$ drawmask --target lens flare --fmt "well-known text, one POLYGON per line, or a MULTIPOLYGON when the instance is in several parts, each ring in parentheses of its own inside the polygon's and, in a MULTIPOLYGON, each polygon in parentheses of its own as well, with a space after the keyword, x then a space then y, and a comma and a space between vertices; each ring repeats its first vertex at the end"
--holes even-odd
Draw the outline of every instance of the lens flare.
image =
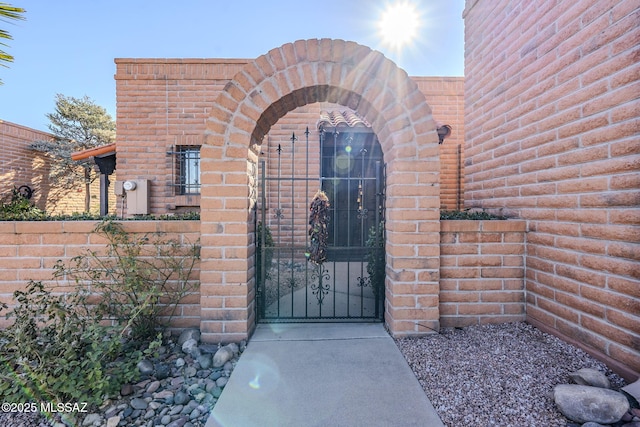
POLYGON ((399 50, 408 45, 414 42, 418 35, 421 24, 420 16, 414 4, 408 1, 399 1, 395 3, 389 4, 383 12, 378 25, 378 31, 383 44, 395 50, 399 50))

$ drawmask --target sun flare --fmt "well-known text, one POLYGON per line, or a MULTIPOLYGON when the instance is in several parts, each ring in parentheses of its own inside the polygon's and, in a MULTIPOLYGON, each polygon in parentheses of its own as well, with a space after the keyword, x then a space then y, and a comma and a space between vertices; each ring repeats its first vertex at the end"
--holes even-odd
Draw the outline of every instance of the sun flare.
POLYGON ((378 31, 383 43, 395 50, 399 50, 413 42, 417 37, 419 29, 421 25, 419 14, 414 4, 405 0, 390 4, 387 7, 382 13, 378 26, 378 31))

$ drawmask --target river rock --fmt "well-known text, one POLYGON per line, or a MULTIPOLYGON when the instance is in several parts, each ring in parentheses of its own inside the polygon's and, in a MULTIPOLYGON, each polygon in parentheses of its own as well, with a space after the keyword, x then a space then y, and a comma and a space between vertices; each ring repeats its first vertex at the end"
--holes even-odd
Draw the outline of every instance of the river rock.
POLYGON ((190 400, 188 394, 182 391, 179 391, 175 393, 174 398, 174 403, 177 405, 183 405, 189 401, 190 400))
POLYGON ((86 416, 82 423, 82 426, 91 426, 96 423, 101 423, 103 419, 102 420, 102 415, 95 413, 93 413, 86 416))
POLYGON ((626 397, 620 393, 611 390, 595 387, 580 385, 567 384, 557 385, 554 389, 554 400, 560 411, 563 415, 572 420, 581 423, 594 422, 604 424, 612 424, 618 422, 629 409, 629 403, 626 397))
POLYGON ((157 400, 160 400, 173 399, 174 394, 172 391, 168 390, 163 390, 153 394, 153 398, 157 400))
POLYGON ((212 365, 212 355, 207 353, 203 354, 201 354, 197 359, 198 362, 201 368, 205 370, 210 368, 212 365))
POLYGON ((224 346, 217 350, 213 358, 213 367, 218 368, 224 366, 227 362, 233 358, 234 354, 232 350, 228 346, 224 346))
POLYGON ((139 362, 138 362, 137 366, 140 373, 143 377, 152 375, 154 371, 154 366, 152 362, 146 359, 144 359, 139 362))
POLYGON ((157 380, 150 383, 149 384, 147 388, 147 392, 149 393, 153 393, 157 391, 159 389, 160 385, 160 381, 157 381, 157 380))
POLYGON ((170 373, 171 373, 171 369, 169 365, 162 363, 155 365, 155 375, 156 379, 161 380, 169 377, 170 373))
POLYGON ((167 427, 183 427, 187 421, 187 418, 183 417, 182 417, 175 420, 166 426, 167 427))
POLYGON ((124 384, 123 384, 120 391, 121 396, 127 396, 132 394, 133 392, 133 388, 132 384, 128 383, 124 384))
POLYGON ((197 342, 199 342, 201 335, 200 331, 198 329, 192 328, 191 329, 187 329, 181 332, 181 333, 178 339, 178 345, 181 346, 187 341, 190 339, 194 339, 197 342))
POLYGON ((194 339, 190 338, 192 339, 189 339, 183 343, 181 348, 183 352, 192 356, 196 359, 199 355, 198 342, 194 339))
POLYGON ((640 378, 633 383, 629 384, 626 386, 622 387, 622 390, 627 393, 633 397, 637 400, 640 401, 640 378))
POLYGON ((611 387, 609 379, 601 372, 595 369, 587 368, 583 368, 575 372, 568 374, 571 378, 576 384, 603 388, 610 389, 611 387))
POLYGON ((135 409, 140 410, 144 410, 147 408, 148 404, 144 399, 140 398, 133 398, 130 403, 130 406, 135 409))

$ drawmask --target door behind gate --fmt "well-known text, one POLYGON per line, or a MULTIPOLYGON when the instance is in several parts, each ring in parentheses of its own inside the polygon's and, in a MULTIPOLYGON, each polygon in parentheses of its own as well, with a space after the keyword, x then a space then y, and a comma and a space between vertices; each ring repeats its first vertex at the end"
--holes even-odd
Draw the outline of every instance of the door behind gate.
POLYGON ((256 232, 257 251, 256 262, 258 320, 262 322, 382 321, 385 271, 384 230, 384 182, 385 170, 381 148, 374 133, 368 132, 319 132, 319 146, 314 144, 314 152, 310 152, 308 128, 302 142, 293 134, 289 143, 279 145, 269 163, 262 160, 259 166, 258 205, 256 232), (309 261, 309 205, 313 196, 320 189, 325 192, 329 200, 328 244, 326 261, 318 265, 309 261))

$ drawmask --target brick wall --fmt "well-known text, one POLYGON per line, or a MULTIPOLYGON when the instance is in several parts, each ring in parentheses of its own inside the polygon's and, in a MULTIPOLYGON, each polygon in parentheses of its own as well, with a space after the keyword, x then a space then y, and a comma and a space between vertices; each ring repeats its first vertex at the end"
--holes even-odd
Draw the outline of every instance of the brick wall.
MULTIPOLYGON (((525 221, 442 221, 440 236, 440 324, 444 327, 458 327, 476 324, 520 321, 524 319, 524 263, 525 221)), ((60 259, 68 265, 71 258, 87 250, 102 251, 106 243, 100 236, 90 234, 97 223, 90 221, 63 221, 58 222, 0 222, 0 301, 13 306, 13 291, 25 289, 28 280, 40 280, 50 285, 62 285, 64 291, 67 281, 55 282, 52 277, 54 264, 60 259)), ((174 239, 185 243, 198 241, 200 224, 196 221, 142 221, 128 222, 121 222, 128 233, 139 234, 161 232, 164 239, 174 239)), ((200 293, 194 293, 183 300, 172 322, 173 328, 200 327, 200 293)), ((422 304, 421 298, 430 299, 429 294, 409 299, 402 297, 396 303, 409 309, 417 304, 422 304)), ((231 295, 218 295, 221 306, 229 307, 238 302, 237 298, 231 295)), ((4 327, 9 323, 1 316, 0 327, 4 327)), ((196 270, 194 280, 198 279, 200 271, 196 270)))
MULTIPOLYGON (((199 210, 200 196, 176 196, 173 187, 174 167, 173 158, 166 154, 177 145, 202 145, 205 132, 206 122, 215 99, 233 77, 250 60, 244 59, 123 59, 116 59, 117 139, 117 180, 138 179, 151 179, 151 213, 160 214, 174 212, 199 210)), ((457 167, 464 162, 463 87, 464 79, 457 77, 412 77, 432 108, 434 120, 453 127, 452 133, 441 146, 441 204, 444 209, 456 209, 462 199, 464 174, 457 167)), ((262 152, 272 151, 281 142, 288 142, 292 132, 301 137, 308 125, 312 132, 311 139, 316 145, 319 139, 315 128, 321 108, 340 110, 345 106, 328 103, 315 103, 287 113, 271 128, 263 143, 262 152)))
MULTIPOLYGON (((0 197, 10 197, 12 187, 27 185, 34 190, 32 200, 36 206, 51 214, 58 214, 78 212, 84 212, 85 189, 83 185, 77 188, 67 189, 57 186, 49 180, 50 163, 48 159, 40 153, 29 148, 32 143, 38 140, 49 140, 53 138, 51 134, 0 120, 0 144, 3 148, 0 154, 0 182, 2 186, 0 190, 0 197)), ((91 187, 92 211, 99 212, 99 180, 95 180, 91 187)), ((115 201, 115 197, 111 195, 111 201, 115 201)), ((115 202, 111 206, 115 207, 115 202)))
POLYGON ((499 323, 525 320, 524 259, 526 221, 468 221, 448 220, 441 221, 440 266, 440 311, 441 327, 462 327, 476 324, 499 323))
MULTIPOLYGON (((69 283, 62 281, 58 283, 53 280, 53 268, 58 260, 63 260, 68 266, 71 259, 87 250, 100 252, 104 250, 106 244, 103 237, 91 233, 97 223, 90 221, 22 222, 0 221, 0 302, 13 306, 13 293, 17 290, 24 290, 29 280, 41 281, 51 286, 61 285, 60 291, 71 289, 63 287, 69 283)), ((161 233, 163 239, 172 239, 185 244, 194 243, 200 238, 198 221, 136 221, 122 223, 125 231, 139 235, 156 233, 161 233)), ((184 298, 182 303, 178 306, 171 323, 174 328, 198 327, 200 322, 200 295, 196 292, 184 298)), ((0 327, 6 327, 8 323, 3 314, 0 318, 0 327)), ((194 280, 199 276, 200 271, 196 270, 194 280)))
POLYGON ((464 77, 412 77, 424 94, 433 111, 434 118, 440 125, 447 124, 452 127, 452 132, 440 147, 440 186, 441 208, 450 210, 459 209, 464 206, 464 139, 465 135, 464 124, 464 77))
POLYGON ((173 185, 174 169, 174 158, 167 154, 178 145, 202 145, 207 121, 214 100, 227 83, 249 60, 239 59, 211 60, 207 59, 116 59, 116 78, 117 167, 116 176, 119 181, 134 179, 149 179, 151 183, 150 212, 155 214, 199 210, 200 196, 176 196, 173 185))
POLYGON ((640 60, 640 4, 636 1, 621 2, 606 0, 554 1, 468 0, 464 14, 465 30, 466 206, 490 209, 527 220, 529 229, 526 260, 527 320, 565 337, 570 337, 595 354, 640 373, 640 143, 640 60))

